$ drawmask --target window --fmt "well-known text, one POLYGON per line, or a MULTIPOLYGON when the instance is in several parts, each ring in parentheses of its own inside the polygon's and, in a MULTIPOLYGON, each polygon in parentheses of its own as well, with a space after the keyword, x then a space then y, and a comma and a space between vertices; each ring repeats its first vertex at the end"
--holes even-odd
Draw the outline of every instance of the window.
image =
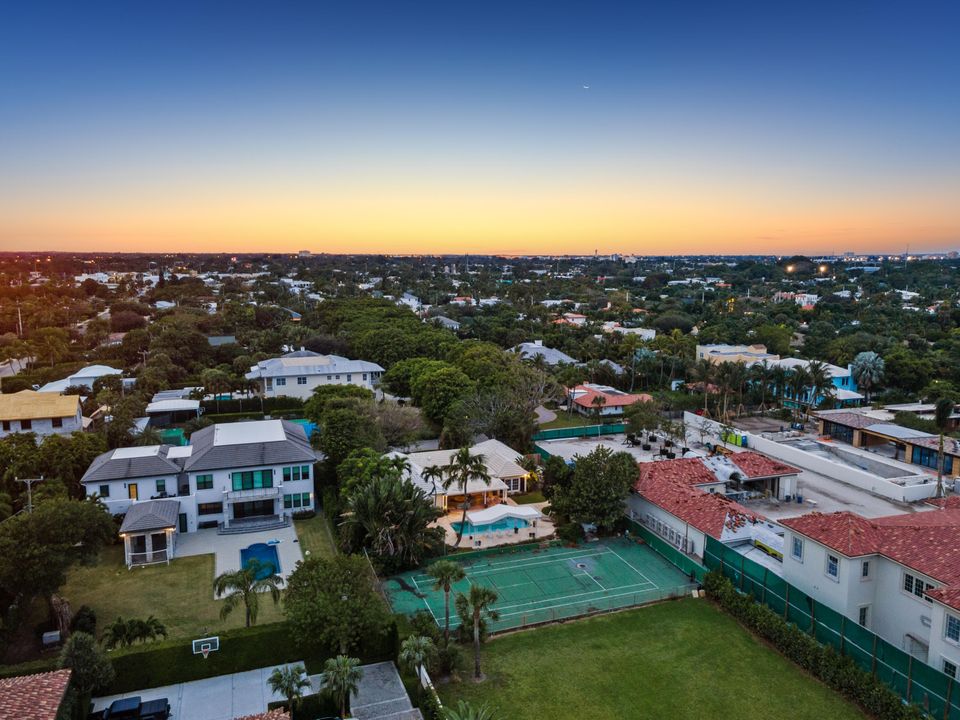
POLYGON ((869 622, 869 606, 863 606, 859 608, 858 624, 864 627, 867 627, 869 622))
POLYGON ((20 430, 32 430, 32 420, 26 419, 20 421, 20 430))
POLYGON ((928 598, 924 596, 926 592, 934 589, 935 586, 929 583, 925 583, 922 579, 915 577, 908 573, 904 573, 904 578, 903 587, 904 591, 929 602, 933 602, 928 598))
POLYGON ((2 427, 3 431, 8 432, 11 430, 11 426, 10 421, 8 421, 4 420, 3 422, 2 420, 2 427))
POLYGON ((275 383, 278 387, 287 385, 286 384, 286 378, 280 377, 281 378, 276 378, 275 383))
POLYGON ((833 579, 838 579, 839 573, 839 558, 836 556, 828 554, 826 562, 826 574, 833 579))
POLYGON ((960 619, 953 615, 947 613, 946 618, 946 622, 945 637, 950 640, 960 643, 960 619))
POLYGON ((165 479, 158 479, 156 482, 156 490, 157 494, 166 493, 165 484, 165 479))
POLYGON ((792 542, 792 557, 797 560, 802 562, 803 558, 803 540, 797 537, 793 537, 792 542))
POLYGON ((362 379, 365 383, 367 380, 367 375, 368 374, 364 373, 362 375, 362 379))
POLYGON ((953 663, 945 659, 943 661, 943 672, 950 677, 956 679, 957 675, 957 666, 953 663))
POLYGON ((352 382, 352 376, 351 374, 347 374, 346 377, 347 382, 352 382))
POLYGON ((294 508, 309 507, 310 503, 310 493, 296 493, 294 494, 288 494, 284 495, 284 508, 289 509, 294 508))
POLYGON ((868 560, 863 560, 861 566, 861 579, 869 579, 870 575, 870 564, 868 560))
POLYGON ((204 515, 219 514, 223 512, 222 503, 218 502, 213 503, 198 503, 197 508, 198 515, 204 515))
POLYGON ((264 470, 237 472, 232 473, 231 477, 232 481, 232 489, 235 491, 268 488, 273 487, 273 474, 272 469, 265 469, 264 470))
POLYGON ((302 377, 297 377, 297 384, 300 385, 306 385, 307 383, 307 379, 308 378, 300 376, 302 377))
POLYGON ((63 428, 63 418, 59 417, 55 417, 51 419, 52 427, 57 428, 63 428))
MULTIPOLYGON (((911 458, 911 463, 922 465, 929 468, 936 469, 938 465, 938 450, 931 448, 913 446, 911 458)), ((945 453, 943 460, 943 471, 948 474, 952 473, 953 467, 953 457, 945 453)))
POLYGON ((205 474, 201 475, 196 475, 196 486, 197 490, 207 490, 212 489, 213 485, 213 478, 212 474, 205 474))
POLYGON ((272 390, 273 388, 273 382, 272 378, 267 378, 266 381, 266 390, 272 390))
POLYGON ((108 498, 110 495, 110 488, 109 484, 99 485, 99 493, 98 493, 101 498, 108 498))

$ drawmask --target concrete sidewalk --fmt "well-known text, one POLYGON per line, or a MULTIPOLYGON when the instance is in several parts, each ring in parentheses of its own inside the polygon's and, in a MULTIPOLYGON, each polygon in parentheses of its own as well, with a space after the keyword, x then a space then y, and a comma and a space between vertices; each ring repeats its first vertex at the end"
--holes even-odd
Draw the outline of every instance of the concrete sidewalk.
POLYGON ((239 717, 266 712, 268 703, 283 700, 282 696, 273 694, 266 682, 276 665, 256 670, 214 677, 180 684, 97 698, 93 700, 94 711, 102 710, 118 699, 139 695, 143 701, 166 698, 171 706, 171 719, 176 720, 232 720, 239 717))

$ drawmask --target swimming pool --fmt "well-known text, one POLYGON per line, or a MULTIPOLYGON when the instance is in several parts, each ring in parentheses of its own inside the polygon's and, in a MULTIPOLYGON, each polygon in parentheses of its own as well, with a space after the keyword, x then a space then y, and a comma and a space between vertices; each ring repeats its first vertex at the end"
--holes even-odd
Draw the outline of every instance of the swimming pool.
MULTIPOLYGON (((465 523, 463 534, 467 535, 517 529, 521 529, 530 526, 527 520, 515 518, 505 518, 488 524, 473 525, 469 521, 465 523)), ((460 532, 461 522, 450 523, 455 532, 460 532)))
POLYGON ((256 579, 260 580, 280 572, 280 565, 276 546, 263 543, 257 543, 240 550, 241 564, 243 568, 247 568, 251 560, 255 560, 260 563, 260 567, 256 575, 256 579))

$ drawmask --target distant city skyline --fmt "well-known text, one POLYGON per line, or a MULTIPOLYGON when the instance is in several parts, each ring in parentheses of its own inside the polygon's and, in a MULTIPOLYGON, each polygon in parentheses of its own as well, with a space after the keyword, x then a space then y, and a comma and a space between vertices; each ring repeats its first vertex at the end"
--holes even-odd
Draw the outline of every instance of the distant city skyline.
POLYGON ((602 3, 540 6, 513 3, 332 6, 314 3, 274 5, 240 2, 228 6, 24 3, 4 8, 0 23, 0 251, 49 250, 119 252, 295 252, 431 254, 785 254, 947 252, 960 246, 960 59, 955 38, 960 6, 946 2, 694 5, 602 3))

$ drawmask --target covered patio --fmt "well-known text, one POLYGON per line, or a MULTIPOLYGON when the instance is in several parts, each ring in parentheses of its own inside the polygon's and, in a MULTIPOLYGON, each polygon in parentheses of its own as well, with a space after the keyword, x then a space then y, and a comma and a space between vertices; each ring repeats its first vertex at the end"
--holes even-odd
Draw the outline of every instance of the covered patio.
POLYGON ((482 509, 502 503, 506 500, 509 487, 504 481, 498 478, 492 478, 488 484, 478 480, 472 480, 467 483, 465 495, 462 487, 451 486, 449 490, 440 492, 437 497, 437 504, 442 509, 452 511, 462 511, 465 502, 470 509, 482 509))
POLYGON ((127 567, 159 563, 168 563, 174 556, 178 534, 177 527, 180 502, 174 499, 159 499, 135 503, 130 507, 125 516, 119 532, 124 544, 124 556, 127 567))

